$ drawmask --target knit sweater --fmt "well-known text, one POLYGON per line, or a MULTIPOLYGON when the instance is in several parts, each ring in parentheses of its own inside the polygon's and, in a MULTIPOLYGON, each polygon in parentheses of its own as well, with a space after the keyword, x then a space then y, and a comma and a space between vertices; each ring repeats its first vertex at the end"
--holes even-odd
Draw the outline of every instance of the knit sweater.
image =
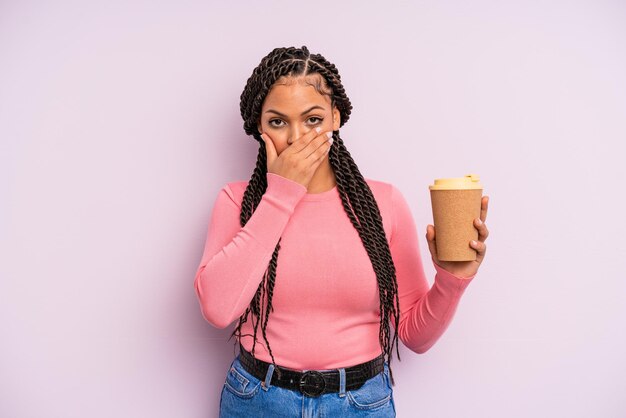
MULTIPOLYGON (((308 193, 307 188, 299 183, 274 173, 266 173, 268 187, 244 228, 240 226, 241 203, 248 181, 228 182, 218 193, 210 218, 205 246, 195 277, 194 286, 203 317, 214 327, 225 328, 235 321, 245 312, 262 280, 279 238, 281 247, 278 253, 272 303, 266 333, 276 364, 298 370, 323 370, 350 366, 371 360, 383 352, 379 341, 380 319, 380 305, 377 280, 372 264, 361 239, 344 210, 337 186, 322 193, 308 193)), ((399 189, 390 183, 366 178, 379 207, 396 272, 400 311, 398 336, 405 346, 417 353, 424 353, 439 339, 451 321, 464 291, 474 277, 458 277, 434 264, 436 272, 431 288, 424 273, 415 224, 410 207, 399 189)), ((261 321, 258 326, 255 356, 268 362, 272 361, 262 334, 261 321)), ((241 328, 241 344, 249 352, 252 348, 253 325, 251 315, 241 328)), ((392 319, 390 326, 392 331, 395 325, 392 319)))

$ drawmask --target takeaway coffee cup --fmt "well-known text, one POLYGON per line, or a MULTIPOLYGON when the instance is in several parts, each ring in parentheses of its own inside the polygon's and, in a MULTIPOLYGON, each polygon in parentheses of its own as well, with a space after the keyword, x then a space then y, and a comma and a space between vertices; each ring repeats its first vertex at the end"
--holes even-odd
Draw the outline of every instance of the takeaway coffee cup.
POLYGON ((478 232, 474 225, 473 220, 480 217, 482 193, 483 189, 477 174, 469 174, 463 177, 435 179, 434 184, 429 186, 430 191, 435 232, 435 237, 438 259, 444 261, 471 261, 476 259, 476 251, 470 245, 470 240, 478 240, 478 232))

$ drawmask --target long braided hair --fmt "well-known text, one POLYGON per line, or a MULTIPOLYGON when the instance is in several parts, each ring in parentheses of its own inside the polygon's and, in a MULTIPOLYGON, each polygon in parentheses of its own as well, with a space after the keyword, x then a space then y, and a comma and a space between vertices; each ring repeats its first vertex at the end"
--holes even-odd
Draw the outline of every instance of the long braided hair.
MULTIPOLYGON (((387 357, 392 385, 395 384, 390 364, 394 343, 400 361, 398 346, 399 302, 395 268, 384 230, 379 208, 371 190, 345 146, 337 130, 333 132, 334 141, 328 155, 331 166, 335 174, 338 189, 345 212, 357 231, 370 258, 377 278, 380 298, 380 327, 379 338, 383 353, 387 357), (394 337, 390 336, 389 320, 394 320, 396 330, 394 337)), ((301 47, 276 48, 263 58, 250 77, 240 97, 240 108, 246 134, 251 136, 260 144, 256 166, 243 196, 240 217, 241 227, 245 225, 258 205, 267 188, 267 161, 265 144, 259 133, 258 128, 263 101, 276 81, 283 76, 303 76, 318 73, 324 82, 315 86, 319 93, 329 95, 331 99, 331 107, 336 106, 340 113, 340 126, 344 125, 349 118, 352 106, 346 94, 337 67, 319 54, 311 54, 306 46, 301 47)), ((239 323, 231 335, 241 339, 241 328, 251 312, 254 330, 253 355, 256 343, 259 320, 263 319, 261 330, 274 366, 276 366, 266 333, 269 314, 273 310, 272 299, 275 282, 277 261, 281 240, 279 239, 263 278, 249 306, 239 319, 239 323), (266 299, 267 305, 262 315, 261 311, 266 299)))

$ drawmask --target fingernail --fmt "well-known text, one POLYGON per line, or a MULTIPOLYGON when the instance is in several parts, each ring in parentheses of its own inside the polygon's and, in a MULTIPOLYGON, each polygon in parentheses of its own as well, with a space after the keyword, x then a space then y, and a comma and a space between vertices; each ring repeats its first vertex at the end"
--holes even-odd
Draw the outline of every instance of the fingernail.
POLYGON ((482 225, 482 220, 481 219, 477 219, 477 221, 478 225, 482 225))
POLYGON ((332 146, 334 140, 335 139, 331 137, 329 140, 329 144, 332 146))
POLYGON ((475 240, 473 240, 471 241, 472 245, 475 245, 473 246, 477 245, 477 242, 475 240))
POLYGON ((326 133, 326 136, 330 139, 332 137, 333 133, 329 131, 329 132, 326 133))
POLYGON ((319 133, 321 132, 321 127, 316 127, 315 130, 318 134, 319 133))

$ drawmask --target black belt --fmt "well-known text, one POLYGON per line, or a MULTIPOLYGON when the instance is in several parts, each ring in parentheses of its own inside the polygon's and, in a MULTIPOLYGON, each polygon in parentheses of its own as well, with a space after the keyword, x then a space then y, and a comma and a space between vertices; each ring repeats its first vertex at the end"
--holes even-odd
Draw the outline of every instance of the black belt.
MULTIPOLYGON (((338 392, 340 383, 339 369, 319 371, 312 370, 303 372, 297 370, 276 366, 269 384, 293 390, 298 390, 309 397, 316 397, 326 393, 338 392), (280 375, 276 369, 280 371, 280 375)), ((354 390, 359 388, 369 379, 384 371, 384 358, 382 354, 374 359, 345 369, 346 385, 345 390, 354 390)), ((240 362, 244 369, 264 383, 270 363, 255 358, 240 345, 240 362)))

